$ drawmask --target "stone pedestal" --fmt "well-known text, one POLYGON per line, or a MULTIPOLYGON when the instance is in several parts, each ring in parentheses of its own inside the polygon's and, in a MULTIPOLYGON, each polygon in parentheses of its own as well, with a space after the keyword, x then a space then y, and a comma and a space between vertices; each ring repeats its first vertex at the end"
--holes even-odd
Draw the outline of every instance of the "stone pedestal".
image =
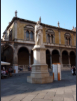
POLYGON ((45 83, 49 83, 53 82, 53 76, 50 76, 48 71, 48 67, 46 63, 46 50, 44 46, 42 45, 43 46, 35 45, 33 49, 34 63, 32 66, 32 69, 31 76, 28 76, 27 78, 27 82, 32 83, 37 83, 41 84, 45 83))

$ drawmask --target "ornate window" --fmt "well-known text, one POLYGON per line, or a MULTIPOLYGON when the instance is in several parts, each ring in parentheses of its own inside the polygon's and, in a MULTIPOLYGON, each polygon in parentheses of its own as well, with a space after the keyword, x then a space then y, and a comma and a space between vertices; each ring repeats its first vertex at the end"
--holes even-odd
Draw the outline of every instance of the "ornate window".
POLYGON ((30 40, 33 40, 34 38, 34 34, 31 30, 30 35, 30 40))
POLYGON ((53 31, 54 30, 48 29, 46 32, 46 34, 47 38, 46 36, 47 40, 46 38, 47 43, 52 43, 53 45, 54 41, 54 35, 55 35, 53 31))
POLYGON ((30 25, 28 25, 24 27, 24 40, 31 41, 35 40, 34 39, 34 27, 30 25))
POLYGON ((53 44, 53 35, 51 35, 51 40, 53 44))
POLYGON ((29 31, 26 31, 26 40, 29 40, 29 31))
POLYGON ((68 33, 67 33, 64 35, 65 39, 65 45, 71 45, 71 35, 68 33))
POLYGON ((50 36, 51 35, 47 34, 47 43, 50 43, 50 36))

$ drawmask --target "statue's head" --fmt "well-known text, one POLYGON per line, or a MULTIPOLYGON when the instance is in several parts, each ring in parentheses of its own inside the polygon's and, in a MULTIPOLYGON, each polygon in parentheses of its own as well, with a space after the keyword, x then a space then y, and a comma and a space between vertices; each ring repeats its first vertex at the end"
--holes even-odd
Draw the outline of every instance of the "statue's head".
POLYGON ((38 22, 37 20, 37 24, 40 24, 39 20, 38 22))

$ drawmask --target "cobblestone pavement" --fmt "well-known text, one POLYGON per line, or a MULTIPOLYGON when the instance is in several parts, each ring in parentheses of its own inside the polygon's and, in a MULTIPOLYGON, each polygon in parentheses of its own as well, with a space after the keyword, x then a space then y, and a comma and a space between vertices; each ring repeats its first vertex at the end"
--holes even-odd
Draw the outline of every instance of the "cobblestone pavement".
POLYGON ((29 74, 31 73, 24 73, 23 75, 10 77, 5 79, 1 79, 1 101, 76 101, 76 76, 71 75, 71 72, 69 71, 63 71, 62 74, 62 80, 60 81, 54 81, 53 83, 47 84, 33 84, 27 83, 27 76, 31 75, 29 74))

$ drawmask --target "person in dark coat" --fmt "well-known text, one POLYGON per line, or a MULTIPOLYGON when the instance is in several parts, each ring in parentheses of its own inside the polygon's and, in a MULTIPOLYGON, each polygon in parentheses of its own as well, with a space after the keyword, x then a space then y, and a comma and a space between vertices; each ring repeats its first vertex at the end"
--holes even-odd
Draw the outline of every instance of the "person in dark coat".
POLYGON ((73 75, 76 75, 75 70, 75 66, 73 66, 73 75))

